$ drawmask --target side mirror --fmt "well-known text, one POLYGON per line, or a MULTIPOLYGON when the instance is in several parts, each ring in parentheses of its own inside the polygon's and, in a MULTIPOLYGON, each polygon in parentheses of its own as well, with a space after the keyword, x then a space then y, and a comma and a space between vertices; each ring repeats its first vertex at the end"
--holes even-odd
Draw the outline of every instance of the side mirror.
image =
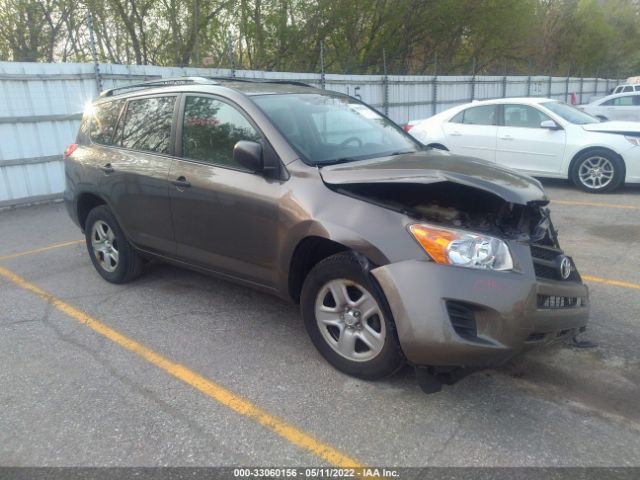
POLYGON ((560 130, 561 128, 555 121, 551 120, 545 120, 540 123, 540 128, 552 130, 560 130))
POLYGON ((253 141, 240 141, 235 144, 233 151, 233 158, 236 163, 249 170, 256 173, 261 173, 267 176, 271 176, 278 177, 280 165, 276 156, 272 154, 270 149, 265 153, 261 144, 253 141))
POLYGON ((263 152, 262 147, 259 143, 250 141, 240 141, 235 144, 233 151, 233 157, 234 161, 243 167, 253 172, 260 172, 264 171, 263 152))

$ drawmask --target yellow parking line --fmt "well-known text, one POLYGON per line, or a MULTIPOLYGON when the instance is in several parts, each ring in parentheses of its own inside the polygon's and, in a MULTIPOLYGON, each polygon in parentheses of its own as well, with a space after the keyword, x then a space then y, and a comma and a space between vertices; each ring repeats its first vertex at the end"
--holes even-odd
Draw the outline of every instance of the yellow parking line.
POLYGON ((13 254, 8 255, 4 256, 0 256, 0 261, 11 259, 23 256, 47 251, 67 246, 74 245, 85 242, 85 240, 75 240, 73 241, 63 242, 35 249, 13 254))
POLYGON ((627 288, 636 289, 640 289, 640 284, 622 281, 606 279, 605 278, 597 277, 589 275, 582 275, 583 280, 590 282, 599 283, 627 288))
POLYGON ((636 210, 640 210, 640 207, 636 206, 627 205, 619 204, 614 204, 595 202, 570 201, 564 200, 551 200, 551 205, 556 204, 566 205, 585 206, 599 207, 608 208, 621 209, 636 210))
POLYGON ((24 279, 6 268, 0 267, 0 275, 14 284, 33 293, 49 303, 62 312, 127 350, 132 352, 235 412, 254 421, 277 434, 292 444, 304 450, 313 454, 332 465, 340 467, 364 468, 359 462, 307 433, 259 408, 250 401, 242 397, 189 369, 164 357, 151 349, 120 333, 24 279))

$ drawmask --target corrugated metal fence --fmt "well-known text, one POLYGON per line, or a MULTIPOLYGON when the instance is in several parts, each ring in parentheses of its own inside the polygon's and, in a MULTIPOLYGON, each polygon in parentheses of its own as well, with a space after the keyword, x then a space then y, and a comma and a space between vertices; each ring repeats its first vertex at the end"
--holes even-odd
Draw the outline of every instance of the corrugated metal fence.
MULTIPOLYGON (((64 188, 64 174, 61 153, 68 144, 73 142, 85 104, 98 95, 93 64, 53 64, 0 62, 0 207, 45 200, 59 197, 64 188)), ((110 88, 133 82, 171 76, 193 75, 296 80, 355 96, 372 105, 400 124, 412 119, 425 118, 454 105, 477 99, 523 96, 542 96, 565 100, 575 93, 578 103, 587 102, 592 97, 601 96, 618 83, 616 80, 534 76, 416 76, 350 75, 253 71, 218 69, 115 65, 100 65, 103 88, 110 88)))

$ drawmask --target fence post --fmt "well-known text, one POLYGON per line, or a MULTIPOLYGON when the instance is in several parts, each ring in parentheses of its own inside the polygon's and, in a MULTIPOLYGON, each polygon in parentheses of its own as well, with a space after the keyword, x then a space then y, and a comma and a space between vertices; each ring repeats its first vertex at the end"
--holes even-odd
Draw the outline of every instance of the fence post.
POLYGON ((385 116, 388 116, 389 102, 389 87, 387 67, 386 51, 383 47, 383 78, 382 82, 383 84, 383 104, 384 112, 385 116))
POLYGON ((89 13, 88 18, 88 27, 90 39, 91 51, 92 56, 94 64, 95 82, 96 80, 97 96, 102 91, 103 87, 101 76, 99 63, 98 61, 96 48, 93 27, 93 20, 92 15, 93 14, 89 13))
POLYGON ((552 87, 553 77, 550 75, 548 78, 548 93, 547 98, 553 98, 551 97, 552 93, 552 87))
POLYGON ((437 113, 438 91, 438 78, 435 74, 432 80, 432 115, 435 115, 437 113))
POLYGON ((475 77, 476 69, 476 60, 474 56, 473 60, 472 69, 471 90, 471 101, 475 100, 476 86, 476 75, 475 77))
POLYGON ((568 76, 566 77, 565 88, 565 97, 564 101, 566 102, 568 101, 569 91, 569 85, 570 77, 568 76))
POLYGON ((598 97, 597 96, 599 95, 598 86, 598 74, 596 73, 595 81, 595 85, 594 89, 595 91, 594 96, 598 97))
MULTIPOLYGON (((584 103, 583 98, 583 93, 584 79, 582 76, 580 79, 580 99, 579 103, 581 104, 584 103)), ((584 72, 583 73, 584 75, 584 72)))
POLYGON ((502 81, 502 97, 505 98, 507 97, 507 75, 504 75, 502 81))
POLYGON ((324 60, 324 42, 323 39, 320 43, 320 65, 321 67, 320 82, 321 87, 324 91, 325 87, 325 81, 324 60))
POLYGON ((235 79, 235 71, 236 69, 233 48, 231 31, 229 30, 228 30, 227 35, 227 43, 228 53, 230 65, 230 71, 231 69, 230 76, 235 79))

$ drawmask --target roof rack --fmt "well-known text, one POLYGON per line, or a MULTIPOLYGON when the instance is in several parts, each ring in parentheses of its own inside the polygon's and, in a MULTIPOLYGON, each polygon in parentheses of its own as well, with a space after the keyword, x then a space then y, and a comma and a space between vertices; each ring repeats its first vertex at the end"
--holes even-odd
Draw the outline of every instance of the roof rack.
POLYGON ((123 86, 105 90, 100 93, 99 97, 104 97, 113 96, 115 92, 123 90, 148 88, 155 87, 181 85, 197 84, 212 85, 219 84, 214 78, 210 78, 193 76, 188 77, 184 76, 182 77, 166 77, 153 80, 123 86))
POLYGON ((212 80, 227 81, 231 81, 251 83, 264 83, 283 84, 296 85, 298 86, 313 87, 312 85, 300 81, 292 80, 285 80, 271 79, 257 78, 235 77, 205 77, 212 80))

